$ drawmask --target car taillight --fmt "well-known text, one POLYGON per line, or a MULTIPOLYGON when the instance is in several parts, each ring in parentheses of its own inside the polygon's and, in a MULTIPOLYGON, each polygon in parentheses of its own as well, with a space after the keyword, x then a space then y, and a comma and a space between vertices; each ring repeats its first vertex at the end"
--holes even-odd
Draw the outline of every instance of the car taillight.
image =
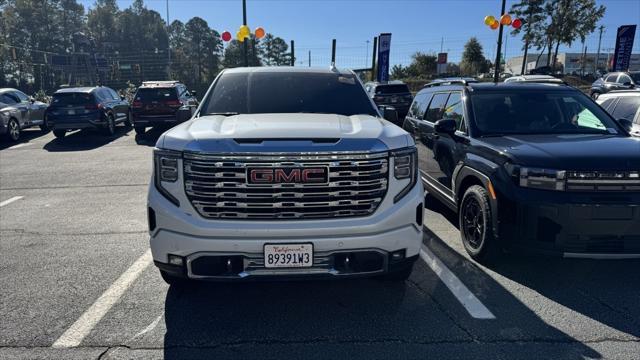
POLYGON ((182 103, 178 100, 169 100, 165 101, 165 104, 170 107, 181 107, 182 105, 182 103))
POLYGON ((135 101, 130 105, 134 108, 141 108, 142 106, 143 105, 141 101, 135 101))
POLYGON ((95 110, 102 109, 102 104, 86 104, 85 107, 86 110, 95 110))

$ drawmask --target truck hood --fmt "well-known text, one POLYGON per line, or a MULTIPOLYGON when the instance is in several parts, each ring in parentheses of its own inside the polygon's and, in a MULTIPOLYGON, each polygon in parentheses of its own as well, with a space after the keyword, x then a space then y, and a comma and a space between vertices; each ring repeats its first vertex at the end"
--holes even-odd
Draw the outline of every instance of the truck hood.
POLYGON ((344 116, 331 114, 246 114, 231 116, 212 115, 195 118, 177 126, 164 133, 159 139, 156 146, 165 149, 184 151, 217 152, 306 152, 341 151, 381 151, 406 147, 414 144, 412 138, 402 129, 385 120, 367 115, 344 116))
POLYGON ((484 143, 495 150, 504 154, 517 164, 535 167, 574 170, 640 170, 640 138, 625 137, 604 135, 591 135, 580 134, 576 135, 516 135, 481 139, 484 143))

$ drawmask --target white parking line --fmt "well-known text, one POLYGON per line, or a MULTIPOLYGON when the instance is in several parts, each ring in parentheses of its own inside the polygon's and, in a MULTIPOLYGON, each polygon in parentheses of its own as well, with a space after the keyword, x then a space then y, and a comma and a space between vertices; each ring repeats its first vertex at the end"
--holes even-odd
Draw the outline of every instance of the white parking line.
POLYGON ((74 324, 54 342, 52 346, 56 348, 66 348, 78 346, 82 341, 105 315, 146 268, 151 264, 152 260, 151 251, 148 250, 140 257, 110 286, 93 304, 90 308, 86 310, 74 324))
POLYGON ((18 200, 22 199, 24 197, 22 196, 16 196, 7 200, 0 202, 0 207, 2 207, 18 200))
POLYGON ((487 307, 464 285, 454 273, 450 271, 442 261, 425 246, 423 245, 419 255, 425 262, 437 275, 463 306, 472 317, 478 319, 495 319, 495 317, 487 307))
POLYGON ((31 143, 19 143, 21 144, 17 144, 12 146, 8 148, 9 150, 13 149, 17 149, 25 146, 31 145, 31 143))

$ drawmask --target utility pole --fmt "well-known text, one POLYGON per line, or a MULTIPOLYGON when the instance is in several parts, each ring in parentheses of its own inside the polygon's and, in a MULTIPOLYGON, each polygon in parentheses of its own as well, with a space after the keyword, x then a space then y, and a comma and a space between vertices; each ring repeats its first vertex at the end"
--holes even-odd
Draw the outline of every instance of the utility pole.
POLYGON ((366 54, 365 67, 368 62, 368 56, 369 52, 368 48, 370 40, 366 40, 366 54))
POLYGON ((308 53, 308 66, 311 67, 311 50, 309 50, 308 53))
POLYGON ((441 47, 440 51, 442 54, 443 50, 444 46, 443 48, 444 42, 444 37, 442 37, 441 40, 441 47))
POLYGON ((295 66, 295 45, 294 40, 291 40, 291 66, 295 66))
MULTIPOLYGON (((171 55, 170 40, 169 35, 168 35, 167 45, 167 58, 168 62, 167 71, 168 80, 171 80, 171 55)), ((167 35, 168 33, 169 34, 170 20, 169 15, 169 0, 166 0, 166 6, 167 26, 167 35)))
MULTIPOLYGON (((248 50, 248 43, 245 38, 245 41, 243 41, 244 53, 244 63, 245 67, 249 67, 248 50)), ((247 25, 246 3, 246 0, 243 0, 242 4, 243 6, 243 25, 247 25)))
POLYGON ((332 42, 332 48, 331 63, 331 67, 333 67, 335 66, 336 58, 336 39, 333 39, 332 42))
POLYGON ((594 75, 595 75, 598 69, 600 52, 601 48, 601 43, 603 32, 605 27, 602 24, 599 28, 599 40, 597 54, 595 61, 594 70, 594 75))
MULTIPOLYGON (((494 82, 497 83, 499 82, 500 71, 501 57, 502 38, 503 34, 503 30, 504 26, 500 23, 499 30, 497 48, 496 60, 494 66, 494 82)), ((506 0, 502 0, 502 4, 501 8, 500 17, 505 13, 506 4, 506 0)))

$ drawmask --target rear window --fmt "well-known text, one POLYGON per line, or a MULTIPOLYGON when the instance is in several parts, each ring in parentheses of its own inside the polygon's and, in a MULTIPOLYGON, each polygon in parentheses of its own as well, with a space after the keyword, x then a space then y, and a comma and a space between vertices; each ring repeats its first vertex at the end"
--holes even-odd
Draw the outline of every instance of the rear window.
POLYGON ((82 105, 89 103, 93 103, 94 101, 93 96, 88 93, 61 93, 53 95, 52 103, 50 104, 57 106, 82 105))
POLYGON ((173 100, 177 99, 177 94, 175 88, 140 88, 136 94, 135 100, 144 102, 153 101, 173 100))
POLYGON ((379 116, 359 81, 352 74, 289 72, 256 72, 254 73, 230 73, 224 74, 219 78, 203 106, 203 115, 214 113, 235 113, 244 114, 267 113, 322 113, 343 115, 348 116, 360 114, 379 116))
POLYGON ((380 85, 376 87, 375 92, 377 94, 389 94, 408 93, 410 92, 407 85, 403 84, 399 84, 395 85, 380 85))

